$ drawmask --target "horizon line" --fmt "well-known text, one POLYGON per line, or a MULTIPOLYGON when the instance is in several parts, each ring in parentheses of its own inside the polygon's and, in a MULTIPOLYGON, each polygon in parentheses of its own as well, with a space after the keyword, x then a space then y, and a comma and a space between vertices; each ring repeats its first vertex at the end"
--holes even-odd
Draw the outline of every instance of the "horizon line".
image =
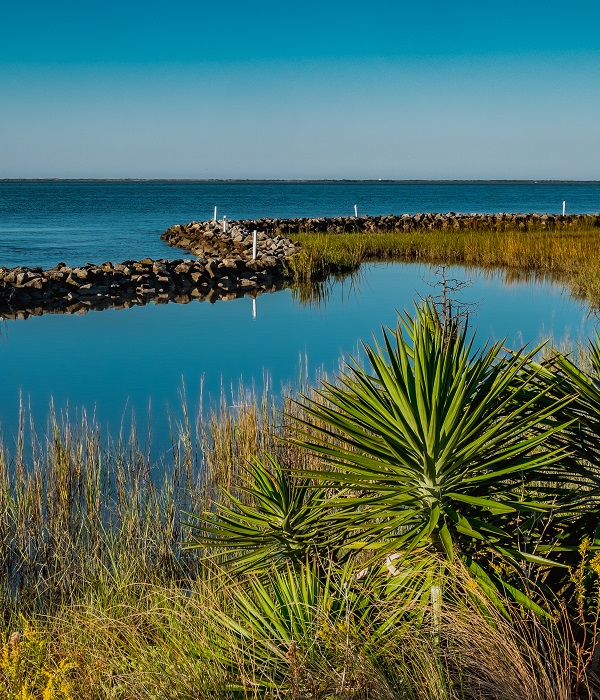
POLYGON ((405 183, 409 184, 424 183, 527 183, 535 184, 542 183, 575 183, 600 184, 600 180, 552 179, 535 179, 531 178, 523 179, 500 179, 496 178, 486 179, 477 178, 451 179, 444 178, 440 179, 407 179, 373 178, 358 179, 350 178, 209 178, 168 178, 116 177, 13 177, 0 178, 0 182, 159 182, 240 183, 405 183))

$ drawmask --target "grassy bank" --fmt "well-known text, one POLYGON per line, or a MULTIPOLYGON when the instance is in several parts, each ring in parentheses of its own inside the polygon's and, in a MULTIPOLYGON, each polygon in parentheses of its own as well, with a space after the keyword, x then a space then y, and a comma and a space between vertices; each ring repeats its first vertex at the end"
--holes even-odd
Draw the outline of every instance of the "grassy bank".
POLYGON ((487 229, 455 230, 425 230, 416 232, 350 233, 327 234, 319 233, 301 234, 297 237, 304 250, 292 261, 294 273, 299 281, 318 278, 332 272, 354 269, 362 263, 370 261, 396 261, 468 265, 484 268, 497 268, 516 273, 529 273, 557 281, 569 287, 574 294, 587 300, 595 307, 600 306, 600 229, 592 226, 568 229, 536 229, 524 231, 517 228, 493 231, 487 229))
POLYGON ((157 470, 135 433, 116 444, 105 443, 96 425, 85 420, 76 425, 53 418, 49 434, 22 432, 23 441, 11 457, 4 448, 0 489, 2 588, 2 624, 0 628, 0 694, 8 700, 239 700, 243 698, 431 700, 571 698, 574 684, 585 697, 590 659, 575 643, 567 614, 540 623, 536 616, 506 598, 502 615, 460 564, 435 563, 437 584, 443 592, 440 602, 418 593, 428 574, 418 567, 413 575, 357 580, 353 569, 325 561, 325 573, 275 569, 267 576, 250 571, 243 575, 228 575, 210 551, 185 548, 190 536, 188 512, 214 511, 214 502, 227 503, 222 487, 248 503, 255 500, 239 487, 248 482, 247 460, 270 453, 281 463, 317 469, 320 461, 280 438, 291 433, 279 410, 283 405, 300 420, 308 415, 285 396, 281 403, 247 394, 223 402, 216 412, 192 419, 183 412, 174 430, 172 450, 157 470))
POLYGON ((505 354, 500 344, 474 351, 461 321, 422 304, 377 346, 366 349, 368 370, 350 363, 337 380, 299 396, 257 397, 242 390, 208 413, 191 416, 184 405, 171 420, 172 449, 155 465, 135 432, 111 443, 85 415, 77 424, 51 414, 48 430, 37 431, 24 416, 16 449, 0 451, 0 563, 1 567, 0 696, 12 700, 204 700, 280 699, 291 700, 576 700, 595 696, 600 654, 597 638, 600 615, 600 451, 597 438, 600 427, 600 340, 591 343, 586 359, 589 375, 562 354, 549 354, 540 365, 533 356, 505 354))

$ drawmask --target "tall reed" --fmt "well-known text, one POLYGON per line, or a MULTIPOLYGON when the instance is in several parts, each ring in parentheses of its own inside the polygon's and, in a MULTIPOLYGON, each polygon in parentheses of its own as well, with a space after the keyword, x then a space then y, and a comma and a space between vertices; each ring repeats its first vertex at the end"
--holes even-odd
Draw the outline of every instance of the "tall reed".
POLYGON ((240 387, 229 395, 223 392, 218 406, 191 416, 184 393, 179 414, 170 416, 171 449, 153 464, 151 442, 142 443, 133 422, 129 433, 113 440, 102 434, 95 420, 84 411, 75 418, 57 414, 51 406, 47 429, 42 431, 35 426, 23 406, 16 448, 11 455, 5 444, 0 444, 0 609, 5 620, 16 612, 47 612, 67 601, 77 600, 92 585, 102 586, 106 581, 119 575, 141 581, 167 582, 181 579, 190 580, 203 575, 199 554, 181 546, 189 537, 187 514, 209 509, 223 487, 234 492, 247 460, 268 451, 288 460, 288 449, 277 438, 285 429, 277 413, 278 402, 268 393, 258 399, 253 391, 240 387))

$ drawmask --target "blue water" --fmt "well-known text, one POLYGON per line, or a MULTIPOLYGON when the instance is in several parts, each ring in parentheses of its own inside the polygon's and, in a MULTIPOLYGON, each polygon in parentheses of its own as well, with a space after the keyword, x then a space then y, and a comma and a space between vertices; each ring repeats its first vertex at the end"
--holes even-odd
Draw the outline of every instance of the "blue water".
POLYGON ((182 254, 167 247, 158 236, 173 224, 212 218, 214 206, 230 219, 272 217, 286 218, 352 215, 357 203, 359 214, 370 215, 413 213, 428 211, 466 213, 531 212, 560 213, 565 199, 568 213, 594 213, 600 211, 600 182, 367 182, 257 182, 97 181, 0 181, 0 265, 11 267, 18 265, 51 267, 62 261, 71 265, 151 257, 177 257, 182 254))
MULTIPOLYGON (((168 412, 179 413, 181 390, 185 384, 192 412, 198 407, 202 383, 206 405, 209 394, 216 400, 223 387, 233 404, 239 380, 261 392, 267 375, 276 394, 284 386, 293 386, 307 359, 307 378, 312 384, 321 372, 333 373, 339 368, 341 355, 358 354, 361 339, 370 342, 373 332, 379 333, 381 325, 395 325, 397 309, 412 308, 413 300, 433 293, 430 285, 436 280, 433 268, 421 265, 375 264, 363 267, 359 280, 333 283, 325 306, 301 305, 288 289, 257 298, 255 319, 250 297, 228 302, 157 305, 89 313, 84 316, 50 315, 0 324, 0 349, 2 388, 0 396, 0 418, 6 436, 15 434, 20 393, 30 406, 37 425, 44 428, 51 396, 59 410, 86 408, 112 436, 117 434, 122 420, 134 410, 142 432, 151 406, 154 440, 159 451, 168 445, 168 412)), ((585 307, 555 285, 526 283, 508 285, 499 277, 458 269, 450 274, 473 283, 462 295, 463 300, 479 304, 472 318, 481 340, 507 338, 507 344, 514 348, 545 338, 580 340, 594 327, 585 307)))
MULTIPOLYGON (((436 273, 429 266, 381 264, 364 266, 358 280, 331 283, 326 305, 302 305, 289 290, 259 296, 254 317, 251 298, 227 302, 154 305, 75 316, 46 315, 22 321, 0 321, 0 426, 10 446, 15 437, 21 395, 39 428, 44 430, 51 398, 59 411, 94 413, 103 429, 115 436, 134 410, 143 433, 151 409, 155 455, 168 448, 169 441, 168 412, 179 413, 183 385, 193 412, 199 405, 201 384, 205 404, 224 390, 235 404, 231 391, 240 381, 261 391, 267 376, 274 391, 294 384, 307 360, 307 380, 313 383, 320 372, 336 372, 342 355, 359 353, 360 340, 370 341, 382 325, 395 325, 396 309, 411 308, 414 300, 432 293, 436 273)), ((0 264, 52 266, 60 261, 74 263, 181 255, 160 242, 159 234, 173 223, 210 218, 215 204, 230 218, 347 215, 358 202, 359 213, 374 214, 425 211, 558 211, 566 198, 568 211, 593 212, 600 209, 600 183, 489 184, 473 183, 231 183, 117 182, 0 182, 0 264)), ((463 300, 479 303, 473 318, 480 340, 505 338, 512 348, 544 338, 579 341, 595 326, 585 307, 556 285, 520 282, 509 286, 501 277, 457 268, 452 274, 474 284, 463 292, 463 300)))

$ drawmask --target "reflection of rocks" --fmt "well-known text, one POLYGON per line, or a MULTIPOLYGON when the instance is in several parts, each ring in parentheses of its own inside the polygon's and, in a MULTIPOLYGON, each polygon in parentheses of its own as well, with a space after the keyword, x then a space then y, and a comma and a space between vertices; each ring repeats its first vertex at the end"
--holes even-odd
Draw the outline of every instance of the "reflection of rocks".
POLYGON ((289 273, 284 261, 298 250, 287 238, 257 233, 257 258, 252 260, 253 234, 241 226, 234 226, 226 233, 212 222, 203 226, 202 242, 197 234, 202 226, 193 223, 183 227, 174 227, 163 235, 171 244, 190 248, 199 257, 195 260, 144 260, 69 267, 62 263, 51 269, 21 267, 12 269, 0 268, 0 315, 6 319, 46 313, 85 313, 90 309, 123 308, 149 303, 188 302, 195 299, 213 302, 222 299, 233 299, 246 294, 252 296, 282 288, 289 273))
MULTIPOLYGON (((195 222, 181 226, 173 226, 162 237, 171 245, 194 251, 219 251, 224 244, 229 251, 234 247, 244 257, 251 246, 248 233, 256 229, 265 241, 279 240, 305 232, 327 232, 332 233, 386 231, 411 231, 441 229, 459 230, 478 229, 502 230, 515 227, 525 230, 536 228, 570 228, 580 226, 600 227, 600 215, 570 215, 566 216, 535 213, 523 214, 500 213, 496 214, 460 214, 450 213, 426 213, 379 216, 279 219, 242 220, 228 223, 229 234, 222 234, 222 224, 211 222, 195 222)), ((293 244, 289 241, 285 242, 290 246, 288 254, 292 254, 293 244)))
POLYGON ((156 260, 148 259, 96 266, 90 264, 73 268, 62 263, 51 269, 17 267, 13 269, 0 268, 0 318, 24 318, 50 313, 84 314, 91 310, 101 310, 109 308, 128 308, 135 305, 143 305, 151 301, 158 303, 187 303, 192 300, 211 301, 234 299, 246 295, 255 296, 262 293, 275 291, 284 285, 284 271, 280 261, 260 260, 245 262, 239 256, 218 260, 156 260))

